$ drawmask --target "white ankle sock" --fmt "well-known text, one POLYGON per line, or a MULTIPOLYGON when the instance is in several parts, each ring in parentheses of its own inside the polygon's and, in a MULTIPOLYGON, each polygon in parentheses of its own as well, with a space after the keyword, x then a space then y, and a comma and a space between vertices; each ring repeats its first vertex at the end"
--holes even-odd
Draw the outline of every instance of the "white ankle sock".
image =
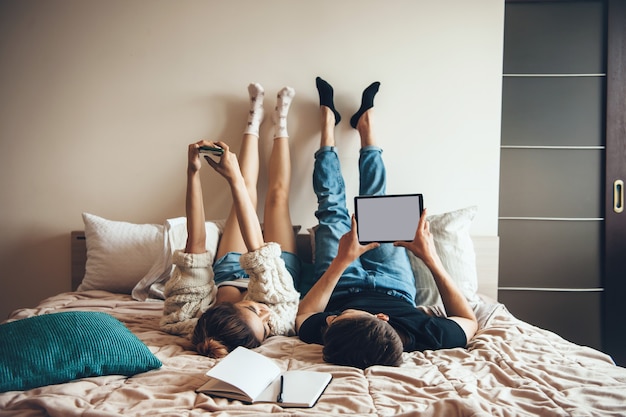
POLYGON ((244 131, 245 134, 251 134, 259 137, 259 131, 264 115, 263 103, 264 95, 264 89, 259 83, 250 83, 248 89, 250 100, 250 109, 246 128, 244 131))
POLYGON ((290 105, 295 94, 295 90, 290 87, 285 87, 279 91, 277 95, 277 103, 272 117, 274 124, 274 138, 283 137, 289 137, 287 130, 287 117, 290 105))

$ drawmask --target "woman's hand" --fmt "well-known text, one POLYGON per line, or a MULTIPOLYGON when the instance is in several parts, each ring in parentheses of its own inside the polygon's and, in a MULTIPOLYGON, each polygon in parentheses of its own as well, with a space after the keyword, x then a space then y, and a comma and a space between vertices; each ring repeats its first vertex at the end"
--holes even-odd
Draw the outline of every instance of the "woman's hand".
POLYGON ((229 147, 225 142, 219 141, 215 142, 203 141, 202 145, 198 146, 209 146, 222 148, 224 151, 218 161, 214 160, 210 156, 206 155, 204 157, 210 166, 217 172, 225 178, 228 182, 232 184, 234 180, 238 179, 242 176, 236 154, 230 152, 229 147))
POLYGON ((200 170, 201 166, 201 161, 199 155, 199 147, 207 144, 207 141, 202 140, 198 142, 190 144, 188 147, 188 170, 191 172, 196 172, 200 170))

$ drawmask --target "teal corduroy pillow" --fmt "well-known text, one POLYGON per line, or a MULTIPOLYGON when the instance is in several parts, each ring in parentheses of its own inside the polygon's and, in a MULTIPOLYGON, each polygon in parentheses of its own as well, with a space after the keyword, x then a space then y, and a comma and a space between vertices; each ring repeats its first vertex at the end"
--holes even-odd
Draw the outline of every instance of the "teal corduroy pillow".
POLYGON ((72 380, 86 377, 108 375, 120 375, 129 376, 161 367, 161 363, 151 352, 145 344, 117 319, 105 313, 79 311, 46 314, 6 323, 0 325, 0 392, 15 390, 25 390, 42 386, 67 382, 72 380))

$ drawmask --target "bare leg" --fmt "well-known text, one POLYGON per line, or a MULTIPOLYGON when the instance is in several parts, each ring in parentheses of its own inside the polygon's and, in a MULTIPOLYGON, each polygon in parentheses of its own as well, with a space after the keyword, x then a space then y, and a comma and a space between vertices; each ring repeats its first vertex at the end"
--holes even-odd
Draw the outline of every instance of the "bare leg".
POLYGON ((264 218, 265 229, 264 231, 265 241, 279 243, 284 251, 295 253, 296 247, 289 207, 289 200, 291 173, 291 166, 289 144, 289 139, 284 137, 274 139, 273 146, 269 162, 269 185, 265 203, 264 218))
POLYGON ((334 127, 335 129, 335 117, 333 111, 329 107, 321 105, 320 108, 321 134, 320 147, 329 146, 335 146, 334 127))
POLYGON ((268 186, 264 212, 264 231, 265 241, 279 243, 284 251, 295 253, 296 247, 289 207, 289 201, 291 177, 291 171, 290 148, 286 120, 289 107, 295 93, 293 89, 285 87, 277 95, 277 105, 273 116, 275 131, 272 150, 269 161, 268 186))
POLYGON ((372 117, 373 107, 364 112, 360 117, 357 123, 356 128, 359 133, 361 141, 361 147, 376 145, 376 141, 373 133, 372 124, 372 117))

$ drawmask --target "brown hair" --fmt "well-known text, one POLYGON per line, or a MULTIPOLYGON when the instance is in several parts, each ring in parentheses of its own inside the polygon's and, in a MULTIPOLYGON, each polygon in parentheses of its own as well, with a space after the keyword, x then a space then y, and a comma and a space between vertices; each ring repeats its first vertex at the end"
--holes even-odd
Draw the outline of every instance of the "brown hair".
POLYGON ((323 359, 327 362, 339 365, 345 365, 364 369, 373 365, 399 366, 402 362, 403 343, 394 328, 388 323, 373 316, 367 317, 344 318, 329 325, 324 335, 323 359))
POLYGON ((192 336, 192 342, 200 354, 214 358, 219 358, 223 357, 238 346, 243 346, 249 348, 256 348, 261 344, 245 321, 239 309, 232 303, 221 303, 206 310, 198 320, 192 336))

